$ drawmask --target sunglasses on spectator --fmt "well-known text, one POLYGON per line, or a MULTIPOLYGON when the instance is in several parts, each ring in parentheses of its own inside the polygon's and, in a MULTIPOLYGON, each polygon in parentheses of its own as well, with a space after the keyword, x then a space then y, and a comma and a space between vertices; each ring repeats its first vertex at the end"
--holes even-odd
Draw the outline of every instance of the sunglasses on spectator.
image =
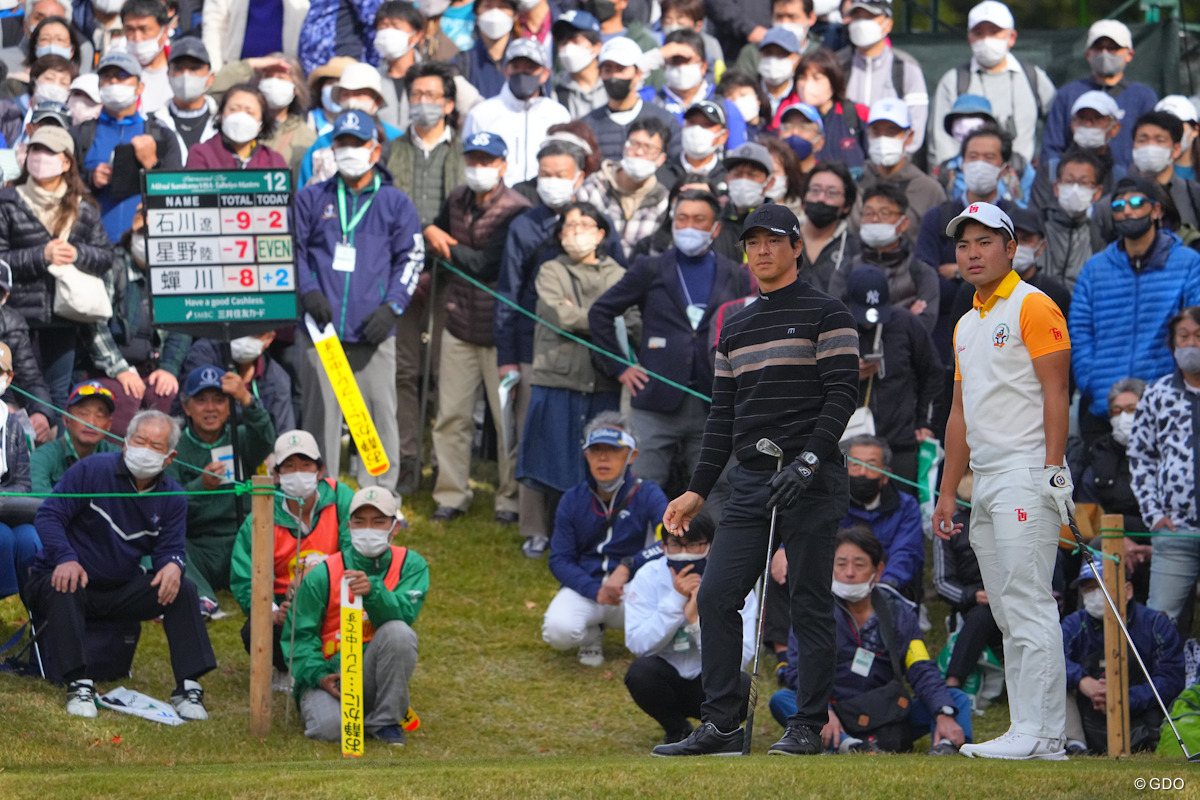
POLYGON ((111 391, 101 386, 84 385, 76 389, 71 395, 71 399, 82 397, 97 396, 108 397, 110 400, 114 398, 111 391))
POLYGON ((1152 202, 1147 198, 1139 195, 1127 199, 1114 200, 1111 204, 1112 212, 1119 213, 1125 210, 1127 206, 1132 210, 1137 210, 1152 202))

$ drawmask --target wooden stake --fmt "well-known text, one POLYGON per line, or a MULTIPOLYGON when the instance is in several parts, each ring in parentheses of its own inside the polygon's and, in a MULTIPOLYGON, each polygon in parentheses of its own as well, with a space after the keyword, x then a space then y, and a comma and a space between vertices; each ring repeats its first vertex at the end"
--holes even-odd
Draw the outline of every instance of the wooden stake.
MULTIPOLYGON (((1130 756, 1130 720, 1128 702, 1129 691, 1128 674, 1129 669, 1127 643, 1111 610, 1106 608, 1104 622, 1104 640, 1108 753, 1112 757, 1130 756)), ((1124 612, 1126 601, 1124 557, 1124 537, 1116 532, 1123 531, 1124 521, 1122 515, 1103 515, 1101 525, 1103 535, 1101 549, 1106 556, 1114 556, 1117 560, 1104 558, 1103 573, 1104 583, 1117 608, 1124 612)))
POLYGON ((251 629, 250 662, 250 732, 253 737, 264 737, 269 734, 271 725, 271 694, 273 634, 272 630, 274 525, 274 482, 269 476, 253 476, 252 481, 252 588, 250 617, 251 629))

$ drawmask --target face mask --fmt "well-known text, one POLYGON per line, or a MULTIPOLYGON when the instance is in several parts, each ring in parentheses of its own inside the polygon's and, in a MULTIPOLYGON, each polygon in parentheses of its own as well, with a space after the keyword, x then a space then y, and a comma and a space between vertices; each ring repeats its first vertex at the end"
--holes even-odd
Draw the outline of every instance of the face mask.
POLYGON ((265 344, 261 339, 251 336, 234 338, 230 343, 231 347, 231 356, 236 363, 245 364, 255 361, 261 356, 265 348, 265 344))
POLYGON ((1178 367, 1184 372, 1190 374, 1200 373, 1200 348, 1194 347, 1181 347, 1174 350, 1174 358, 1178 367))
POLYGON ((239 144, 243 144, 253 141, 258 135, 261 130, 261 123, 246 112, 235 112, 224 117, 221 126, 222 133, 232 142, 239 144))
POLYGON ((381 57, 389 62, 397 60, 407 54, 412 48, 411 36, 408 32, 393 28, 385 28, 376 32, 374 42, 375 48, 381 57))
POLYGON ((1114 221, 1114 228, 1119 237, 1123 239, 1136 239, 1140 238, 1150 231, 1155 222, 1150 214, 1141 218, 1131 218, 1114 221))
POLYGON ((602 80, 606 93, 610 98, 619 102, 627 98, 632 88, 632 79, 610 78, 602 80))
POLYGON ((764 192, 765 198, 770 201, 777 202, 785 196, 787 191, 787 183, 786 176, 777 173, 773 175, 773 179, 768 187, 764 192))
POLYGON ((682 148, 685 154, 695 159, 707 158, 713 154, 717 148, 715 141, 718 134, 697 125, 684 127, 682 133, 682 148))
POLYGON ((794 66, 789 59, 776 57, 763 57, 760 61, 758 73, 769 86, 778 86, 787 82, 794 76, 794 66))
POLYGON ((371 116, 375 116, 379 107, 378 103, 373 99, 366 97, 352 97, 344 99, 340 107, 343 111, 361 111, 371 116))
POLYGON ((169 76, 169 84, 175 98, 180 101, 187 102, 193 101, 205 94, 207 87, 208 75, 202 76, 185 72, 169 76))
POLYGON ((486 38, 493 41, 500 39, 512 31, 514 24, 514 18, 500 9, 493 8, 478 17, 477 24, 482 35, 486 38))
POLYGON ((1003 167, 990 164, 981 160, 976 160, 963 163, 962 171, 968 190, 979 196, 988 196, 996 190, 999 177, 1003 171, 1003 167))
POLYGON ((843 583, 835 579, 832 582, 832 591, 835 596, 848 602, 857 602, 867 598, 870 594, 872 587, 872 581, 854 584, 843 583))
POLYGON ((141 66, 145 67, 154 61, 162 50, 158 37, 136 42, 127 40, 126 45, 127 52, 135 58, 141 66))
POLYGON ((1035 248, 1022 245, 1018 245, 1012 264, 1014 270, 1019 273, 1023 273, 1035 264, 1037 256, 1035 248))
POLYGON ((783 140, 796 153, 797 157, 801 162, 805 160, 813 153, 813 143, 802 137, 798 136, 790 136, 783 140))
POLYGON ((93 7, 102 13, 109 14, 114 14, 118 13, 126 0, 93 0, 93 7))
POLYGON ((687 574, 692 575, 702 575, 708 559, 708 553, 696 554, 685 552, 679 553, 665 554, 669 569, 673 572, 677 573, 683 570, 686 566, 691 565, 693 569, 687 574))
POLYGON ((263 94, 269 107, 276 110, 288 107, 292 102, 295 96, 295 86, 291 81, 279 78, 265 78, 259 82, 258 88, 263 94))
POLYGON ((534 9, 542 0, 517 0, 516 4, 517 8, 520 13, 526 13, 534 9))
POLYGON ((29 151, 26 158, 26 168, 32 178, 43 180, 52 179, 62 174, 64 170, 61 155, 40 151, 29 151))
POLYGON ((826 81, 817 82, 811 81, 805 81, 803 90, 804 102, 814 107, 819 109, 832 100, 832 86, 826 81))
POLYGON ((677 66, 668 66, 665 70, 665 79, 668 87, 677 92, 688 91, 699 85, 703 77, 702 72, 702 64, 697 63, 677 66))
POLYGON ((593 0, 589 4, 592 13, 596 18, 598 22, 603 23, 615 16, 617 12, 616 11, 615 3, 610 0, 593 0))
POLYGON ((822 202, 805 202, 803 208, 806 217, 810 224, 819 229, 825 228, 835 223, 840 218, 841 208, 822 202))
POLYGON ((803 48, 807 36, 808 30, 807 26, 802 23, 779 23, 774 26, 791 32, 796 36, 797 40, 803 48))
POLYGON ((1110 78, 1122 73, 1126 65, 1125 59, 1119 54, 1106 51, 1099 51, 1092 54, 1088 59, 1089 65, 1094 75, 1103 78, 1110 78))
POLYGON ((575 180, 571 179, 547 177, 540 177, 537 179, 536 190, 539 198, 543 203, 551 208, 561 208, 571 201, 575 190, 575 180))
POLYGON ((848 26, 849 39, 855 47, 866 49, 871 47, 879 42, 885 37, 880 23, 873 19, 851 21, 848 26))
POLYGON ((326 83, 321 90, 321 95, 322 107, 326 112, 327 116, 335 117, 342 112, 342 107, 334 101, 332 95, 333 87, 333 83, 326 83))
POLYGON ((657 166, 655 162, 647 159, 639 158, 627 155, 623 157, 620 163, 621 168, 631 179, 640 184, 654 174, 657 170, 657 166))
POLYGON ((1192 130, 1186 122, 1181 142, 1181 152, 1187 152, 1191 147, 1196 135, 1192 130))
POLYGON ((592 63, 597 58, 589 48, 573 43, 569 43, 562 46, 558 53, 559 60, 566 71, 572 74, 579 73, 592 63))
POLYGON ((78 125, 90 119, 96 119, 99 115, 102 108, 101 104, 92 102, 89 98, 81 95, 70 96, 66 104, 72 116, 72 120, 73 124, 78 125))
POLYGON ((1090 618, 1100 620, 1104 618, 1107 605, 1101 589, 1097 588, 1083 594, 1084 609, 1090 618))
POLYGON ((1132 154, 1134 163, 1143 175, 1157 175, 1171 165, 1172 161, 1170 148, 1154 145, 1145 145, 1133 149, 1132 154))
POLYGON ((737 109, 745 121, 750 122, 758 118, 761 113, 761 108, 758 99, 755 95, 743 95, 731 101, 737 109))
POLYGON ((513 95, 517 98, 523 101, 527 100, 534 96, 539 91, 541 84, 540 78, 536 75, 528 73, 517 73, 509 77, 508 82, 509 87, 513 95))
POLYGON ((410 106, 410 119, 415 126, 424 130, 433 129, 443 118, 443 104, 435 103, 418 103, 410 106))
POLYGON ((728 190, 730 199, 737 208, 744 209, 759 206, 764 200, 764 184, 748 178, 740 178, 729 181, 728 190))
POLYGON ((473 167, 467 166, 465 170, 465 177, 468 187, 475 192, 488 192, 495 188, 499 181, 499 167, 473 167))
POLYGON ((9 383, 9 378, 6 376, 0 376, 0 394, 2 394, 7 390, 9 383))
POLYGON ((904 156, 905 138, 896 138, 888 136, 869 138, 868 155, 871 161, 882 167, 892 167, 900 163, 904 156))
POLYGON ((1091 207, 1094 194, 1094 190, 1079 184, 1060 184, 1058 186, 1058 201, 1061 208, 1069 215, 1073 217, 1081 215, 1091 207))
POLYGON ((861 225, 859 236, 864 246, 874 249, 878 249, 890 246, 897 241, 898 237, 895 224, 885 223, 870 223, 861 225))
POLYGON ((1107 129, 1079 125, 1075 128, 1072 135, 1075 144, 1084 149, 1097 150, 1105 146, 1107 142, 1107 129))
POLYGON ((132 257, 139 264, 144 267, 148 264, 147 245, 147 241, 144 234, 136 233, 132 235, 130 244, 132 257))
POLYGON ((700 230, 692 228, 679 228, 673 227, 672 231, 674 244, 679 251, 690 257, 695 257, 707 252, 713 240, 713 230, 700 230))
POLYGON ((102 104, 107 110, 115 112, 123 111, 133 105, 137 101, 136 87, 125 84, 115 83, 100 87, 99 92, 102 104))
POLYGON ((601 237, 596 234, 585 233, 587 234, 567 234, 562 236, 561 241, 562 246, 567 255, 573 260, 579 262, 594 256, 601 237))
POLYGON ((35 50, 35 54, 38 59, 47 55, 57 55, 69 60, 73 57, 73 51, 70 47, 66 47, 59 45, 40 45, 35 50))
POLYGON ((279 475, 279 482, 280 490, 285 494, 297 498, 309 498, 317 491, 318 483, 318 473, 296 471, 291 473, 279 475))
POLYGON ((131 446, 127 444, 123 457, 124 463, 134 477, 140 480, 147 480, 156 476, 163 471, 163 465, 167 456, 148 448, 131 446))
POLYGON ((355 179, 365 174, 371 167, 370 157, 371 149, 364 147, 351 147, 334 148, 333 152, 336 166, 340 174, 347 178, 355 179))
POLYGON ((955 120, 951 126, 951 136, 961 145, 970 133, 986 124, 986 121, 977 117, 963 117, 955 120))
POLYGON ((999 65, 1004 61, 1008 53, 1009 48, 1007 39, 988 37, 971 43, 972 54, 977 62, 985 69, 990 69, 999 65))
POLYGON ((352 547, 360 554, 369 558, 375 558, 383 554, 388 548, 394 526, 386 529, 360 528, 350 528, 350 535, 352 547))
POLYGON ((1111 422, 1114 440, 1120 445, 1124 447, 1128 444, 1130 437, 1134 420, 1135 414, 1131 412, 1123 412, 1111 419, 1111 422))
POLYGON ((880 495, 881 487, 879 479, 865 476, 848 476, 848 483, 849 497, 853 502, 864 506, 872 502, 880 495))

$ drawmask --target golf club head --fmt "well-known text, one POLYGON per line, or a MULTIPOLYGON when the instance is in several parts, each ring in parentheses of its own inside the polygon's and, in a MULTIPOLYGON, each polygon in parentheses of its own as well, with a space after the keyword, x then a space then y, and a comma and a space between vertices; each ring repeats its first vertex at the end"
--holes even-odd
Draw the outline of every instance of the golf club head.
POLYGON ((771 440, 764 437, 759 440, 756 445, 756 449, 762 453, 778 459, 783 456, 783 451, 778 445, 771 440))

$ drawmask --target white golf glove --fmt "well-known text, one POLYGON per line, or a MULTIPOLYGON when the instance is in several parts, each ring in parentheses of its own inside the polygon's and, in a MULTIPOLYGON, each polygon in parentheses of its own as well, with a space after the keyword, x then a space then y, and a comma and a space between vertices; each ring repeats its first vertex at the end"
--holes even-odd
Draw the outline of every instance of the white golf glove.
POLYGON ((1059 514, 1063 525, 1070 525, 1069 518, 1075 512, 1075 505, 1072 498, 1074 486, 1069 469, 1064 466, 1045 466, 1040 489, 1043 496, 1053 503, 1059 514))

